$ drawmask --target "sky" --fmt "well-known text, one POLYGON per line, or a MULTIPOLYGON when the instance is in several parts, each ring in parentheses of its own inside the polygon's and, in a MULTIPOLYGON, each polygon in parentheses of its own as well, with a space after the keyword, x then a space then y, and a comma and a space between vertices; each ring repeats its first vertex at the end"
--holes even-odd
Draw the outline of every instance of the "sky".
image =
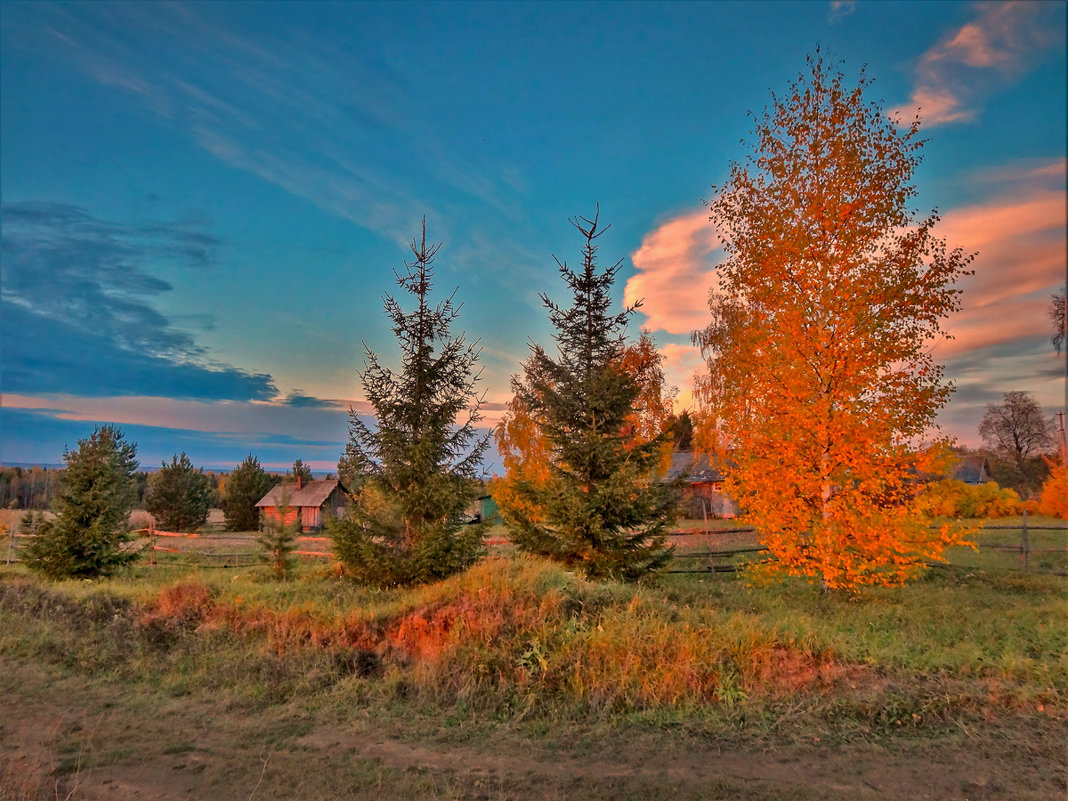
POLYGON ((944 431, 973 446, 984 407, 1011 390, 1031 391, 1050 414, 1065 405, 1065 359, 1050 346, 1049 302, 1066 277, 1066 4, 918 2, 506 3, 0 2, 0 304, 0 463, 57 463, 101 422, 118 424, 148 467, 183 451, 199 466, 231 468, 251 452, 267 466, 286 467, 299 457, 322 472, 334 469, 348 435, 348 409, 368 414, 359 377, 366 346, 396 368, 399 351, 382 306, 425 215, 429 240, 444 243, 436 261, 436 299, 454 292, 462 308, 455 328, 480 341, 485 425, 498 421, 530 342, 551 344, 552 331, 538 293, 569 300, 553 256, 579 263, 581 240, 568 219, 599 210, 610 230, 599 240, 602 265, 622 259, 615 303, 644 301, 629 330, 649 329, 661 349, 680 409, 692 406, 691 378, 702 366, 689 332, 708 323, 707 299, 722 252, 706 203, 746 151, 752 118, 795 79, 817 46, 854 78, 864 64, 874 84, 868 96, 904 120, 920 113, 927 142, 912 204, 920 215, 939 210, 938 235, 976 255, 948 338, 933 347, 957 391, 938 419, 944 431))

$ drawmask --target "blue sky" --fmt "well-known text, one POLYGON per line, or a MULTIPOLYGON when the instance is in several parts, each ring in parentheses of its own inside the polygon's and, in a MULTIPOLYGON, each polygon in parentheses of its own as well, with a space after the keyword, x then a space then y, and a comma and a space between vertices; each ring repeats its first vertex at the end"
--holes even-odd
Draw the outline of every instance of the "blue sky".
POLYGON ((911 117, 919 105, 929 140, 917 179, 917 210, 939 209, 949 244, 979 252, 958 314, 946 324, 956 338, 936 347, 958 391, 940 419, 947 431, 974 445, 984 405, 1011 390, 1031 390, 1051 413, 1064 403, 1064 358, 1053 355, 1045 312, 1051 293, 1065 282, 1066 6, 1062 3, 859 2, 691 3, 52 3, 0 1, 0 194, 3 206, 0 462, 55 462, 100 422, 119 423, 149 466, 182 451, 204 466, 235 465, 249 450, 273 466, 299 457, 325 471, 335 464, 347 436, 347 408, 366 411, 358 378, 363 342, 393 364, 396 351, 381 305, 424 214, 430 239, 445 242, 438 259, 438 289, 464 302, 459 325, 482 343, 488 423, 499 415, 529 340, 548 342, 551 332, 537 293, 567 300, 552 256, 577 260, 580 241, 566 220, 599 207, 612 228, 600 242, 605 264, 624 258, 616 300, 646 300, 633 325, 653 331, 685 406, 697 361, 688 332, 704 323, 718 242, 703 202, 744 152, 749 117, 789 85, 817 44, 854 74, 865 62, 875 82, 872 98, 911 117))

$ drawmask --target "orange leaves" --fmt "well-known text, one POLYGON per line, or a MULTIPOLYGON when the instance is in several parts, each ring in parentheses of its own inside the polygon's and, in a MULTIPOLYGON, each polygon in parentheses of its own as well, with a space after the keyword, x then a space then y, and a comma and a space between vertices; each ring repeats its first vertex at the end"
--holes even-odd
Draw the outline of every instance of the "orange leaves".
POLYGON ((505 474, 504 478, 494 477, 490 491, 501 510, 518 510, 536 523, 544 517, 543 509, 534 507, 525 494, 517 491, 518 485, 527 482, 540 486, 548 482, 550 475, 550 461, 549 444, 517 393, 510 401, 507 413, 495 431, 497 446, 502 458, 505 474))
POLYGON ((1050 465, 1050 473, 1042 488, 1038 510, 1042 514, 1068 520, 1068 468, 1063 461, 1055 462, 1048 460, 1050 465))
POLYGON ((925 344, 943 335, 939 321, 960 304, 955 286, 971 259, 930 234, 937 217, 920 218, 906 205, 914 193, 912 174, 919 161, 914 129, 903 133, 886 124, 879 106, 863 101, 867 78, 847 90, 842 71, 817 56, 809 59, 810 71, 757 120, 753 152, 744 165, 736 164, 711 205, 712 221, 724 234, 727 260, 718 266, 719 286, 713 294, 711 325, 693 335, 709 367, 694 389, 702 407, 697 417, 697 442, 707 448, 730 449, 734 463, 727 488, 762 534, 781 572, 818 579, 826 587, 902 583, 954 541, 955 533, 929 533, 916 507, 910 481, 937 458, 933 453, 917 452, 907 445, 925 434, 950 393, 925 344))
POLYGON ((672 415, 672 405, 676 390, 672 387, 665 387, 663 367, 664 357, 657 349, 655 341, 646 331, 642 331, 638 342, 626 347, 619 364, 623 371, 635 377, 640 388, 633 412, 629 415, 622 433, 631 448, 640 442, 647 442, 659 436, 669 425, 672 415))

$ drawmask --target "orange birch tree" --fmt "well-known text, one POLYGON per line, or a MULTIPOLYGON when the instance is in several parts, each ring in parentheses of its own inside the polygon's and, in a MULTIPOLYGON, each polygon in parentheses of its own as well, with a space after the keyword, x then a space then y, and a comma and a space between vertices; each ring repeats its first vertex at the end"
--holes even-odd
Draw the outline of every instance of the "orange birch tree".
POLYGON ((756 119, 751 153, 716 190, 710 219, 720 231, 727 259, 717 267, 718 285, 710 291, 711 323, 693 334, 709 368, 697 381, 699 443, 730 453, 732 464, 727 487, 774 556, 770 570, 819 580, 825 588, 902 583, 962 536, 951 528, 932 532, 915 508, 912 476, 927 469, 941 448, 919 451, 916 445, 952 392, 928 347, 944 334, 939 320, 959 307, 959 290, 953 287, 973 258, 933 235, 937 213, 921 218, 907 206, 916 191, 911 181, 920 159, 919 119, 902 131, 863 95, 870 83, 862 70, 858 85, 849 88, 839 65, 828 66, 818 51, 784 98, 777 97, 756 119))

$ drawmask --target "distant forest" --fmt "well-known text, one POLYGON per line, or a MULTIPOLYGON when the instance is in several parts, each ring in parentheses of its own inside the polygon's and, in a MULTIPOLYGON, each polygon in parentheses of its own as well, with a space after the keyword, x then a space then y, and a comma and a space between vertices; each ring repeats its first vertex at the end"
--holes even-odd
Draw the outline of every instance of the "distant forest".
POLYGON ((62 470, 37 467, 2 467, 0 471, 0 508, 27 509, 45 510, 54 496, 62 470))
MULTIPOLYGON (((63 468, 52 468, 11 466, 0 468, 0 508, 13 509, 42 510, 48 509, 58 490, 63 468)), ((135 474, 137 485, 137 498, 135 508, 144 509, 144 499, 150 472, 142 471, 135 474)), ((204 474, 211 478, 216 494, 212 504, 218 506, 219 496, 228 473, 209 471, 204 474)))

